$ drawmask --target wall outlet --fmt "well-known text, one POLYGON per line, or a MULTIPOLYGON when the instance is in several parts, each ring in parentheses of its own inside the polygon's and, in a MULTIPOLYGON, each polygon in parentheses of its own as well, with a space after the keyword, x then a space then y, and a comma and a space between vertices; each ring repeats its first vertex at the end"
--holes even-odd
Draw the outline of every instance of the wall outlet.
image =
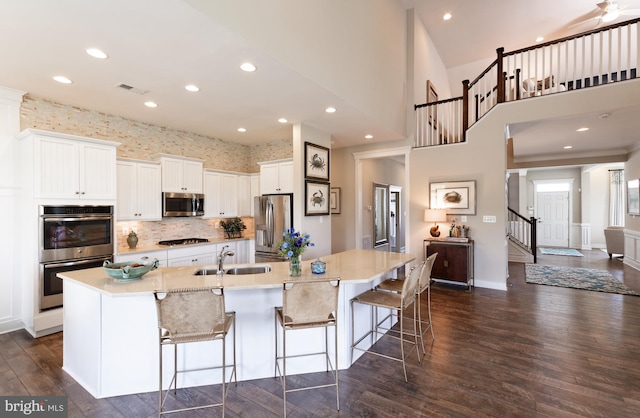
POLYGON ((496 223, 497 221, 496 216, 483 216, 483 222, 488 223, 496 223))
POLYGON ((467 222, 467 216, 461 216, 461 222, 467 222))
POLYGON ((127 227, 123 227, 122 231, 123 233, 123 235, 128 235, 129 233, 129 228, 127 227))

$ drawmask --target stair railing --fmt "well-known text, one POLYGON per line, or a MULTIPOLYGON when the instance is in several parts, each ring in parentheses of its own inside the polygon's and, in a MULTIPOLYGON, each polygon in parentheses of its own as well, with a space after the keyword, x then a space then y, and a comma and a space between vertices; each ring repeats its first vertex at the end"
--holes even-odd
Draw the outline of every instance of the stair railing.
POLYGON ((640 51, 640 33, 638 19, 632 20, 506 53, 503 48, 497 48, 497 58, 474 81, 463 80, 463 96, 414 106, 416 113, 416 131, 414 148, 465 142, 467 129, 478 121, 495 106, 500 103, 579 89, 636 78, 640 51))
POLYGON ((537 242, 536 229, 537 223, 536 218, 532 217, 528 219, 518 213, 512 209, 508 207, 507 233, 510 240, 511 240, 531 254, 533 255, 533 262, 537 263, 537 242))

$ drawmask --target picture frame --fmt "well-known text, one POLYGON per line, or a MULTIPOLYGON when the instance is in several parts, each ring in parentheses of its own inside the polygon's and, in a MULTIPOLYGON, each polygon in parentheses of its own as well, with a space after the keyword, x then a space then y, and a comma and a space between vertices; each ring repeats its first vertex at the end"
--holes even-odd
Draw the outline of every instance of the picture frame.
POLYGON ((340 187, 332 187, 330 190, 330 208, 331 214, 340 214, 341 208, 341 191, 340 187))
MULTIPOLYGON (((438 95, 436 90, 433 84, 430 80, 426 80, 426 104, 438 102, 438 95)), ((434 121, 437 121, 437 105, 427 106, 428 122, 434 129, 438 129, 434 121)))
POLYGON ((442 182, 430 182, 430 209, 446 209, 448 215, 476 215, 476 180, 468 181, 442 182))
POLYGON ((630 215, 640 215, 640 179, 635 179, 627 181, 627 213, 630 215))
POLYGON ((307 142, 305 142, 304 152, 305 156, 305 170, 304 175, 306 179, 313 179, 326 181, 328 182, 330 178, 330 154, 328 148, 307 142))
POLYGON ((330 184, 328 183, 307 180, 305 183, 305 216, 316 216, 329 215, 330 211, 330 184))

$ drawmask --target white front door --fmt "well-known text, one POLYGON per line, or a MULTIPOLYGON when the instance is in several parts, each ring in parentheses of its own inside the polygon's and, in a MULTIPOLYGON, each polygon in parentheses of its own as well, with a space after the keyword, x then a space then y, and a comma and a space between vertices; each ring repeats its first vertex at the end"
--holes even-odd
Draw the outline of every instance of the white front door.
POLYGON ((558 192, 537 192, 537 214, 538 218, 537 239, 538 246, 546 246, 563 247, 568 248, 569 244, 569 191, 560 191, 558 192))

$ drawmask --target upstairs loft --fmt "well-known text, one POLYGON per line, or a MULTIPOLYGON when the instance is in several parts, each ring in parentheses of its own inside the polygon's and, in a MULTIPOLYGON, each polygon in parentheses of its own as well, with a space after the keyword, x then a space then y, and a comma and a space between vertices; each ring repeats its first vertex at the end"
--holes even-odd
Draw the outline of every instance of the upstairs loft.
POLYGON ((637 59, 640 44, 638 26, 639 18, 619 24, 507 53, 501 48, 497 50, 497 59, 473 81, 463 80, 463 96, 437 101, 427 99, 427 103, 416 105, 416 134, 414 148, 460 143, 466 141, 466 131, 498 104, 527 100, 533 98, 574 91, 637 79, 637 59))

